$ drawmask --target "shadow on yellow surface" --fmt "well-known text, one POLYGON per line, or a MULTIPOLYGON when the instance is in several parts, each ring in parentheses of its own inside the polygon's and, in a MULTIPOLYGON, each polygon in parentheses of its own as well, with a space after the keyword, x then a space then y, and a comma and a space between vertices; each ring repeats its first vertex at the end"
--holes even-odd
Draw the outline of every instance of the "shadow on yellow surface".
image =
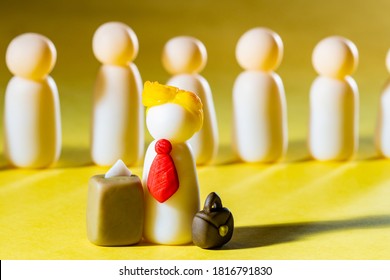
POLYGON ((62 151, 58 164, 57 163, 56 168, 62 168, 81 167, 86 166, 93 165, 90 154, 90 151, 88 147, 75 147, 65 146, 62 151))
MULTIPOLYGON (((290 164, 302 162, 312 161, 313 159, 310 155, 307 145, 307 139, 297 139, 289 141, 288 146, 286 157, 275 163, 288 163, 290 164)), ((359 147, 357 152, 354 158, 349 161, 341 161, 338 163, 353 162, 372 160, 380 160, 381 158, 375 150, 373 141, 373 137, 363 136, 359 140, 359 147)), ((218 158, 214 164, 217 165, 227 165, 231 164, 240 163, 241 161, 234 153, 232 145, 224 143, 219 147, 219 151, 218 158)), ((272 162, 267 165, 276 164, 272 162)))
POLYGON ((298 241, 317 234, 325 234, 332 231, 338 231, 343 232, 356 229, 376 229, 390 227, 390 215, 380 215, 376 216, 363 217, 341 220, 297 223, 277 224, 239 227, 235 228, 234 234, 230 243, 223 247, 224 250, 231 250, 252 248, 276 245, 278 244, 298 241))

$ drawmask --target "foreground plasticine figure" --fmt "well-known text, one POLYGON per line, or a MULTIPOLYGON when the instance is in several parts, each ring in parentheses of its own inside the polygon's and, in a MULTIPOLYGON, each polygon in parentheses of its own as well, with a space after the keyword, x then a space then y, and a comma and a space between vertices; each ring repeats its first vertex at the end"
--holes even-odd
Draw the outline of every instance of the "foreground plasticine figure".
POLYGON ((312 61, 315 69, 319 75, 314 81, 311 87, 310 94, 310 107, 309 136, 308 143, 310 152, 313 158, 317 160, 346 160, 352 158, 357 151, 358 143, 358 125, 359 103, 358 88, 353 78, 349 76, 354 72, 357 66, 358 58, 358 51, 355 45, 350 41, 342 37, 337 36, 333 36, 324 39, 317 44, 313 52, 312 61))
POLYGON ((192 221, 200 206, 199 189, 195 161, 187 141, 202 127, 203 118, 202 103, 198 96, 191 92, 181 90, 175 87, 162 85, 156 82, 145 82, 143 94, 143 104, 147 107, 146 124, 151 135, 155 140, 149 145, 145 157, 143 173, 143 183, 145 195, 145 210, 144 237, 148 242, 171 245, 186 244, 192 242, 192 221))
POLYGON ((258 27, 250 30, 243 34, 239 40, 236 47, 236 57, 239 64, 245 70, 237 78, 234 84, 233 93, 233 142, 234 148, 239 158, 246 162, 272 162, 280 159, 285 155, 287 148, 287 108, 285 94, 282 80, 274 71, 279 65, 282 59, 283 53, 283 43, 279 35, 269 29, 258 27))
POLYGON ((206 79, 199 74, 205 66, 207 61, 207 52, 203 43, 195 38, 187 36, 181 36, 170 39, 165 45, 162 58, 163 64, 166 70, 173 75, 169 80, 167 84, 196 93, 201 100, 203 105, 204 119, 202 129, 193 136, 189 141, 197 164, 202 165, 211 163, 216 158, 218 147, 218 131, 216 114, 211 90, 209 84, 206 79))
POLYGON ((59 96, 56 83, 49 75, 56 62, 56 50, 54 44, 47 38, 39 34, 31 33, 25 33, 12 40, 8 47, 6 54, 6 64, 14 76, 8 84, 5 95, 4 122, 5 154, 11 164, 17 167, 36 168, 42 168, 50 166, 58 160, 61 148, 61 126, 59 96))
POLYGON ((108 22, 99 27, 96 31, 93 38, 93 51, 96 57, 102 64, 97 75, 93 98, 92 134, 91 141, 91 153, 93 162, 98 165, 113 165, 118 159, 122 159, 126 165, 136 165, 142 158, 144 150, 144 120, 143 109, 141 101, 142 81, 136 65, 132 62, 138 54, 138 40, 133 30, 123 23, 117 22, 108 22))

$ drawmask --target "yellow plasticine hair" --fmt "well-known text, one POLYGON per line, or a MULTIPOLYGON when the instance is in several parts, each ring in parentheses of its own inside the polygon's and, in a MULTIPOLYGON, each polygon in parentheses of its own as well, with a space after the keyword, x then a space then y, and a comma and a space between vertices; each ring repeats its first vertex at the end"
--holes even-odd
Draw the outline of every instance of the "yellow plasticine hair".
POLYGON ((172 103, 177 104, 181 106, 191 113, 194 118, 196 128, 196 132, 200 130, 203 124, 203 107, 202 103, 200 99, 195 93, 188 91, 182 90, 176 87, 160 84, 158 82, 154 82, 146 81, 144 85, 144 89, 142 95, 142 101, 144 106, 148 108, 155 106, 161 105, 167 103, 172 103))

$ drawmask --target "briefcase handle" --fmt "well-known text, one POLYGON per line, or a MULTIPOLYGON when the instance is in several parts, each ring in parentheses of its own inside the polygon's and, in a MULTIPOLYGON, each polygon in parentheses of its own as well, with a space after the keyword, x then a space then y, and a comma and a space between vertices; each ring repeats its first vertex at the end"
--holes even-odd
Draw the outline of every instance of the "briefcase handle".
POLYGON ((222 203, 220 198, 215 192, 211 192, 207 197, 204 206, 204 212, 209 213, 218 209, 222 209, 223 208, 222 203))

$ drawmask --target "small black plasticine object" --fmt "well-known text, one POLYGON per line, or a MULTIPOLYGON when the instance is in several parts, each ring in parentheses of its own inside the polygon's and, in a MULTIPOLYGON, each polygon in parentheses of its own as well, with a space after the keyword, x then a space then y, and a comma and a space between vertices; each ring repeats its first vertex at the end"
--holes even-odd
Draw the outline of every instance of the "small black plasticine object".
POLYGON ((193 219, 192 232, 193 243, 201 248, 208 249, 220 247, 227 243, 232 238, 234 227, 234 222, 232 213, 227 208, 223 207, 220 198, 214 191, 207 196, 204 206, 204 209, 198 212, 193 219))

